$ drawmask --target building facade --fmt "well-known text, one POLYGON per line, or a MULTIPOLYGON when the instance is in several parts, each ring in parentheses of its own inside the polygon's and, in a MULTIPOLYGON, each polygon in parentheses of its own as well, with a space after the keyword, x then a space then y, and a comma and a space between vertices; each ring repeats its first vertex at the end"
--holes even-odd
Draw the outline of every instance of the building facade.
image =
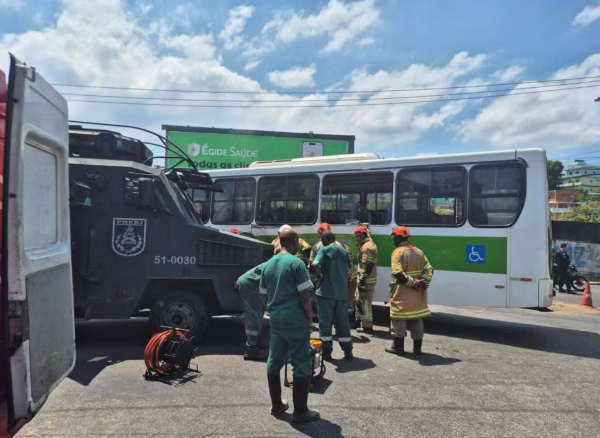
POLYGON ((590 165, 585 162, 585 160, 575 160, 573 165, 566 167, 563 174, 561 188, 576 188, 585 191, 590 194, 600 194, 600 165, 590 165))
POLYGON ((562 213, 567 212, 569 208, 580 204, 577 201, 577 197, 580 192, 580 189, 560 189, 558 190, 550 190, 548 194, 549 196, 549 206, 552 213, 562 213))

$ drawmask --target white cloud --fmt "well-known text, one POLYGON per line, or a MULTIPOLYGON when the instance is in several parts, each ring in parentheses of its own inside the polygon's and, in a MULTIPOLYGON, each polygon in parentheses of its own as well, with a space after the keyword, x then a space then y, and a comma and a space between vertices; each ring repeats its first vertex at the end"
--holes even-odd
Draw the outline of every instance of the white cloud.
POLYGON ((243 32, 247 22, 252 16, 255 9, 254 6, 240 5, 230 10, 228 19, 224 27, 219 34, 219 38, 224 41, 224 45, 227 50, 237 49, 243 41, 243 32))
MULTIPOLYGON (((600 106, 592 99, 600 92, 583 89, 503 97, 494 100, 487 106, 472 120, 466 121, 461 124, 458 131, 460 138, 471 141, 482 141, 497 147, 511 147, 520 146, 543 147, 549 149, 563 149, 600 142, 600 106)), ((569 78, 600 75, 600 53, 589 57, 581 63, 564 68, 552 75, 549 79, 565 79, 569 78)), ((519 92, 519 85, 511 94, 519 92)), ((528 83, 523 85, 527 87, 533 85, 528 83)))
POLYGON ((371 37, 367 37, 360 39, 357 43, 358 46, 363 47, 369 46, 374 44, 375 43, 375 39, 371 37))
POLYGON ((13 9, 18 10, 22 8, 23 4, 23 0, 0 0, 0 7, 12 8, 13 9))
POLYGON ((137 4, 138 9, 141 16, 145 16, 149 14, 152 10, 153 9, 153 5, 149 3, 145 3, 141 2, 137 4))
POLYGON ((284 71, 272 71, 267 74, 268 80, 275 86, 286 89, 305 87, 315 87, 315 82, 313 77, 316 71, 315 63, 307 67, 293 67, 284 71))
POLYGON ((497 70, 497 71, 493 73, 492 78, 494 80, 503 83, 512 81, 522 74, 525 69, 523 66, 518 65, 514 65, 506 69, 501 70, 497 70))
MULTIPOLYGON (((223 65, 215 45, 215 37, 206 29, 182 30, 177 17, 164 17, 153 21, 140 16, 136 5, 122 0, 65 0, 63 10, 42 29, 0 36, 0 53, 11 51, 20 59, 36 67, 49 82, 127 87, 198 90, 225 90, 258 93, 267 91, 256 81, 223 65)), ((283 94, 239 94, 220 97, 198 93, 171 93, 122 91, 82 90, 61 88, 62 93, 116 94, 149 97, 165 96, 192 99, 263 99, 273 101, 262 105, 288 105, 283 108, 218 108, 109 105, 69 102, 70 117, 74 120, 90 120, 136 125, 159 132, 161 124, 209 126, 357 135, 357 151, 385 152, 385 156, 415 155, 413 142, 434 130, 446 130, 458 124, 456 120, 470 101, 389 105, 379 105, 377 98, 410 94, 406 93, 367 93, 340 98, 339 94, 308 95, 302 98, 283 94), (287 99, 305 105, 322 105, 319 99, 338 100, 334 108, 289 108, 294 104, 280 102, 287 99)), ((498 145, 507 138, 510 143, 521 135, 549 130, 542 138, 558 138, 570 145, 571 137, 580 143, 599 136, 600 107, 586 91, 584 98, 572 102, 569 98, 580 96, 568 94, 554 100, 551 93, 530 96, 537 100, 527 105, 519 104, 524 96, 497 101, 502 111, 490 114, 493 104, 488 105, 471 123, 459 125, 458 136, 498 145)), ((471 55, 462 51, 445 62, 434 65, 414 64, 402 69, 373 71, 354 70, 335 84, 334 89, 371 90, 461 86, 474 81, 488 83, 493 78, 485 73, 489 59, 483 54, 471 55)), ((600 55, 595 55, 581 64, 566 68, 556 73, 552 78, 600 75, 600 55)), ((313 87, 314 66, 310 66, 302 87, 313 87)), ((216 105, 212 102, 180 102, 185 105, 216 105)), ((0 57, 0 68, 6 70, 8 57, 0 57)), ((147 139, 141 133, 123 130, 125 134, 147 139)), ((71 96, 64 96, 70 100, 82 99, 101 100, 71 96)), ((440 91, 416 93, 436 95, 440 91)))
POLYGON ((379 22, 379 11, 375 5, 375 0, 363 0, 352 2, 345 2, 341 0, 330 0, 328 4, 316 13, 308 15, 303 11, 277 12, 272 19, 264 25, 260 35, 256 37, 249 43, 244 55, 248 57, 256 58, 275 50, 281 44, 290 44, 302 40, 319 37, 326 37, 327 41, 321 51, 325 53, 336 52, 348 47, 355 42, 360 45, 367 45, 372 43, 371 38, 364 35, 379 22))
POLYGON ((251 60, 245 64, 244 69, 246 71, 250 71, 257 67, 259 64, 260 66, 261 61, 257 60, 251 60))
POLYGON ((583 26, 588 25, 600 18, 600 4, 595 6, 589 5, 584 7, 582 11, 578 13, 573 22, 573 24, 577 25, 581 25, 583 26))
POLYGON ((171 15, 176 21, 175 25, 179 27, 185 28, 187 30, 191 29, 192 21, 192 16, 196 13, 193 5, 189 3, 176 6, 171 15))
MULTIPOLYGON (((0 37, 0 52, 13 51, 16 56, 34 66, 51 82, 149 88, 202 90, 227 90, 257 93, 265 90, 255 80, 226 68, 222 63, 214 44, 214 37, 207 32, 182 33, 176 22, 164 17, 158 21, 141 22, 136 14, 127 9, 125 0, 68 0, 53 24, 40 29, 0 37)), ((91 120, 135 125, 159 132, 161 124, 209 126, 357 135, 359 151, 385 151, 386 156, 404 154, 401 146, 417 139, 433 129, 446 127, 463 109, 464 103, 370 106, 381 93, 362 95, 363 101, 351 101, 356 95, 343 98, 333 107, 322 108, 290 107, 291 103, 280 103, 287 107, 274 109, 216 108, 109 105, 69 102, 70 117, 74 120, 91 120), (347 104, 364 106, 343 107, 347 104)), ((340 82, 340 87, 356 90, 365 89, 402 88, 455 85, 481 71, 487 58, 483 55, 470 56, 460 52, 445 64, 434 67, 418 64, 400 70, 369 72, 361 70, 352 72, 340 82)), ((277 105, 280 100, 292 100, 300 104, 324 104, 316 99, 338 99, 339 95, 310 95, 302 98, 283 94, 237 94, 224 96, 223 99, 262 99, 274 101, 263 105, 277 105)), ((179 94, 149 92, 63 89, 62 93, 88 93, 151 97, 162 96, 193 99, 215 99, 215 96, 195 93, 179 94)), ((287 78, 286 86, 313 86, 314 66, 310 66, 301 78, 287 78)), ((211 102, 176 102, 187 105, 215 105, 211 102)), ((123 130, 125 134, 149 140, 138 132, 123 130)), ((0 68, 6 69, 6 59, 0 57, 0 68)), ((90 98, 64 96, 71 100, 90 98)))

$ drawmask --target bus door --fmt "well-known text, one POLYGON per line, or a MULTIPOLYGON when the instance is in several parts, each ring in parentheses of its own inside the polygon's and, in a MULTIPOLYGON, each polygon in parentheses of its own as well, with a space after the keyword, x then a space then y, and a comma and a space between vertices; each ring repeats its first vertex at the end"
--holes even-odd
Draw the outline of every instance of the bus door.
POLYGON ((3 77, 0 85, 5 91, 5 115, 0 120, 5 129, 5 137, 0 143, 3 159, 0 168, 3 183, 1 203, 2 208, 0 318, 0 436, 10 436, 29 418, 38 411, 50 393, 74 366, 75 355, 68 198, 68 116, 66 100, 36 72, 11 56, 8 89, 3 77))

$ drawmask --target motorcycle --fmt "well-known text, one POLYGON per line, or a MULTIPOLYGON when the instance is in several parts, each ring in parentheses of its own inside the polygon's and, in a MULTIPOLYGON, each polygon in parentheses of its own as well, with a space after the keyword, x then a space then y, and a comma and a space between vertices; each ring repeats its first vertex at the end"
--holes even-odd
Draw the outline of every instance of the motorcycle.
POLYGON ((570 265, 568 269, 569 279, 572 289, 573 289, 579 292, 583 291, 587 282, 587 278, 578 273, 577 267, 574 265, 570 265))

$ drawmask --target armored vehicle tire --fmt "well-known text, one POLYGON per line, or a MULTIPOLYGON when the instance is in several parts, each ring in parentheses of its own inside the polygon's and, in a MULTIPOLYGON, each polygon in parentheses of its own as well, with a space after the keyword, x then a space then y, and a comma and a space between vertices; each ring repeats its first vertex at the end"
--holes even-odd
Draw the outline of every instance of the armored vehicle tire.
POLYGON ((150 323, 155 331, 164 331, 166 327, 177 327, 188 331, 183 333, 189 338, 193 336, 200 338, 206 331, 210 317, 210 314, 208 306, 204 299, 197 293, 190 291, 174 291, 158 295, 151 306, 150 323))

